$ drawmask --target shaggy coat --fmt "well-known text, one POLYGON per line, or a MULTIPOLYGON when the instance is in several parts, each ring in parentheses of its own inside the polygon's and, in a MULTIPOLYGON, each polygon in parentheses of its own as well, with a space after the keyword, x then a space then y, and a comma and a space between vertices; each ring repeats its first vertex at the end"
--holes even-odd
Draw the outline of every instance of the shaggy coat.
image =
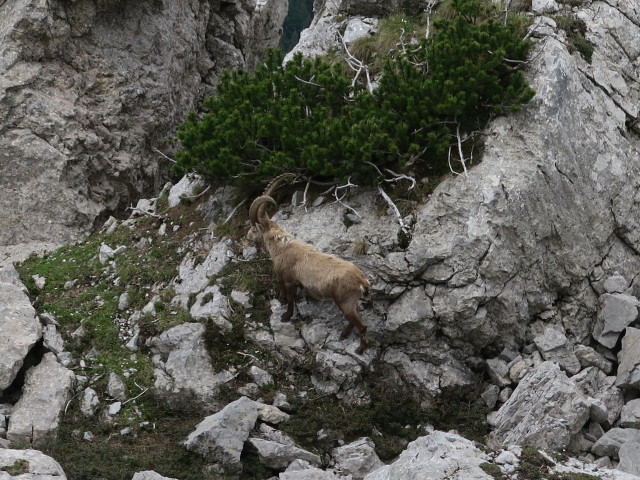
POLYGON ((288 309, 282 316, 282 321, 289 321, 293 316, 296 290, 298 285, 303 286, 315 299, 333 299, 348 321, 348 325, 343 330, 341 336, 346 338, 357 326, 361 342, 355 352, 361 354, 366 347, 366 326, 357 310, 359 298, 367 295, 370 284, 364 273, 352 263, 318 251, 310 245, 294 239, 266 215, 266 203, 276 204, 271 197, 264 195, 255 199, 250 208, 250 216, 254 237, 260 232, 264 246, 272 258, 274 270, 278 276, 280 282, 281 300, 286 300, 288 309))

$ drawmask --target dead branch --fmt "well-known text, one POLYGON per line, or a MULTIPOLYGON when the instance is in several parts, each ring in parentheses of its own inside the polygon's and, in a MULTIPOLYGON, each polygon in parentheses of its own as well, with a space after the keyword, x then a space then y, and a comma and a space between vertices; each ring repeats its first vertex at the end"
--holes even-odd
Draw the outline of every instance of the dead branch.
POLYGON ((176 161, 168 156, 162 152, 157 148, 154 148, 154 151, 158 153, 163 157, 169 161, 173 163, 177 163, 176 161))
POLYGON ((336 200, 334 203, 337 203, 341 205, 352 212, 360 219, 362 218, 360 214, 352 207, 342 202, 342 201, 348 193, 349 191, 348 189, 352 187, 357 187, 357 185, 351 183, 351 177, 348 177, 347 184, 335 187, 334 192, 334 196, 336 200), (342 189, 345 189, 345 193, 339 197, 337 192, 342 189))
POLYGON ((403 233, 407 235, 409 234, 409 229, 402 218, 398 208, 388 195, 384 191, 381 186, 378 186, 378 190, 380 194, 392 210, 398 222, 403 233))
POLYGON ((222 223, 225 224, 229 222, 230 220, 241 206, 246 202, 246 198, 245 198, 237 205, 234 208, 228 216, 222 223))

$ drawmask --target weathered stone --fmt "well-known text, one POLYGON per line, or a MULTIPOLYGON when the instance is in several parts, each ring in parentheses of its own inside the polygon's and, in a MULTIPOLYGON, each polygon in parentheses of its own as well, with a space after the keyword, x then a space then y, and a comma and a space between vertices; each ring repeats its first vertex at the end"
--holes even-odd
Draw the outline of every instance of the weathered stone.
POLYGON ((50 351, 57 355, 64 351, 64 341, 62 337, 58 331, 56 325, 45 325, 43 328, 43 338, 44 346, 50 351))
POLYGON ((196 190, 204 188, 206 184, 205 180, 200 176, 193 174, 189 174, 182 177, 179 182, 171 187, 168 194, 168 203, 169 207, 174 207, 181 203, 181 199, 196 195, 195 194, 196 190))
POLYGON ((593 453, 598 456, 607 456, 615 458, 618 458, 618 452, 621 446, 629 442, 640 442, 640 429, 622 428, 612 428, 599 438, 592 448, 593 453))
POLYGON ((355 480, 361 480, 369 473, 385 465, 379 458, 375 450, 375 445, 371 439, 367 438, 362 438, 340 447, 334 448, 331 453, 331 455, 335 463, 333 470, 339 474, 345 476, 350 475, 355 480))
POLYGON ((597 421, 609 426, 613 425, 618 418, 624 403, 622 391, 614 385, 616 378, 612 376, 606 376, 606 374, 596 367, 588 367, 572 378, 584 394, 592 398, 590 409, 592 415, 598 415, 597 409, 601 410, 600 415, 606 410, 606 423, 601 419, 597 421), (601 407, 598 403, 594 403, 593 400, 600 402, 605 406, 601 407))
POLYGON ((232 330, 232 325, 226 318, 230 316, 231 312, 227 297, 223 295, 218 285, 214 285, 206 288, 196 296, 195 301, 190 310, 191 315, 195 320, 205 319, 209 319, 220 329, 222 333, 228 333, 232 330))
POLYGON ((0 109, 0 167, 4 173, 0 177, 0 246, 36 242, 56 245, 88 234, 100 216, 129 207, 141 194, 159 190, 167 173, 168 162, 156 149, 166 149, 166 139, 174 135, 176 126, 204 95, 212 92, 222 71, 228 68, 255 68, 262 60, 267 47, 278 45, 282 23, 287 13, 287 3, 274 1, 244 2, 183 1, 160 5, 146 0, 118 6, 98 1, 60 3, 21 0, 9 3, 1 2, 0 109))
POLYGON ((617 387, 640 389, 640 330, 635 328, 628 327, 625 332, 625 335, 622 341, 622 349, 618 354, 619 362, 617 375, 615 383, 617 387))
POLYGON ((588 420, 590 404, 575 383, 564 374, 556 363, 547 361, 529 371, 517 387, 509 399, 499 410, 495 420, 497 424, 491 435, 493 441, 499 445, 526 444, 541 448, 562 449, 568 446, 572 435, 578 432, 588 420))
POLYGON ((488 480, 492 478, 481 469, 479 465, 486 462, 488 457, 482 452, 470 441, 456 434, 435 431, 426 436, 420 437, 409 444, 407 448, 394 463, 382 467, 364 476, 365 480, 407 480, 419 478, 430 478, 439 479, 448 477, 454 480, 488 480))
POLYGON ((509 377, 509 371, 507 363, 503 360, 499 358, 494 358, 486 361, 487 371, 488 374, 493 383, 499 387, 503 387, 507 386, 511 384, 511 380, 509 377))
POLYGON ((28 480, 66 480, 67 478, 61 466, 57 461, 37 450, 27 449, 16 450, 7 448, 0 448, 0 477, 4 480, 11 480, 18 478, 28 480), (14 477, 9 475, 2 478, 2 474, 6 473, 6 469, 13 466, 18 461, 23 461, 28 463, 28 473, 14 477))
POLYGON ((2 334, 0 338, 0 393, 12 383, 21 367, 24 359, 33 346, 42 337, 42 326, 36 317, 36 313, 30 301, 23 288, 11 283, 0 282, 0 330, 2 334))
POLYGON ((46 353, 40 363, 27 372, 21 398, 15 406, 11 415, 7 432, 7 438, 13 442, 24 442, 28 444, 36 444, 54 431, 58 426, 60 417, 70 397, 75 379, 74 373, 59 364, 53 353, 46 353))
POLYGON ((295 446, 257 438, 248 438, 247 443, 258 456, 261 463, 270 468, 278 470, 285 470, 294 460, 298 459, 306 461, 315 466, 321 466, 321 458, 317 455, 295 446))
POLYGON ((500 394, 500 388, 496 385, 491 384, 481 395, 485 403, 489 409, 493 409, 497 403, 499 392, 500 394))
POLYGON ((84 415, 89 417, 94 415, 100 403, 99 398, 96 391, 91 388, 86 388, 83 392, 80 407, 81 411, 84 415))
POLYGON ((219 412, 204 419, 188 437, 184 443, 187 449, 197 453, 209 462, 222 464, 231 469, 237 471, 241 471, 240 456, 244 445, 259 416, 255 402, 245 397, 241 398, 227 405, 219 412))
POLYGON ((621 334, 625 329, 628 326, 638 318, 638 300, 634 297, 628 295, 615 293, 617 294, 605 294, 601 296, 599 309, 596 323, 594 327, 593 336, 598 342, 608 348, 613 348, 616 344, 621 334))
POLYGON ((272 375, 268 372, 254 365, 249 368, 249 374, 253 379, 256 384, 263 387, 270 384, 273 384, 274 380, 272 375))
POLYGON ((232 377, 231 373, 225 371, 214 373, 204 340, 205 326, 199 323, 185 323, 172 328, 166 331, 159 336, 150 339, 146 342, 154 354, 153 359, 155 367, 155 386, 158 390, 167 394, 188 393, 194 394, 204 402, 211 402, 219 386, 232 377))
POLYGON ((141 471, 143 472, 138 472, 133 475, 132 480, 178 480, 172 477, 166 477, 161 475, 154 471, 141 471))
POLYGON ((107 387, 107 394, 112 398, 119 401, 125 401, 127 397, 126 394, 126 387, 124 383, 120 377, 112 371, 109 375, 107 387))
POLYGON ((603 287, 606 292, 611 294, 616 293, 624 293, 629 287, 627 280, 621 275, 617 271, 612 276, 607 278, 603 283, 603 287))
POLYGON ((282 411, 277 407, 259 402, 256 402, 256 406, 258 411, 258 416, 261 421, 266 422, 270 424, 277 424, 285 422, 289 419, 290 415, 282 411))
POLYGON ((339 477, 330 471, 326 471, 311 465, 309 462, 299 459, 292 462, 286 470, 285 472, 280 473, 278 480, 341 480, 345 477, 339 477))
POLYGON ((620 446, 618 453, 620 461, 617 468, 622 471, 633 475, 640 476, 640 441, 633 441, 629 442, 626 442, 620 446))
POLYGON ((232 251, 228 242, 224 241, 220 241, 212 244, 195 245, 187 252, 178 268, 178 275, 174 282, 174 288, 176 295, 172 301, 186 308, 188 307, 189 299, 190 295, 199 293, 208 285, 210 277, 220 272, 233 255, 232 251), (203 260, 192 252, 204 249, 209 252, 203 260))
POLYGON ((544 329, 544 334, 534 338, 535 344, 545 360, 557 362, 564 369, 572 375, 580 371, 580 362, 573 352, 572 347, 563 331, 553 326, 549 326, 544 329))
POLYGON ((594 349, 585 345, 576 345, 574 348, 574 353, 578 359, 582 368, 586 368, 590 366, 594 366, 598 368, 608 375, 612 372, 613 366, 612 362, 608 360, 594 349))
POLYGON ((640 428, 640 399, 636 399, 628 402, 624 405, 621 412, 620 423, 620 427, 627 428, 640 428))

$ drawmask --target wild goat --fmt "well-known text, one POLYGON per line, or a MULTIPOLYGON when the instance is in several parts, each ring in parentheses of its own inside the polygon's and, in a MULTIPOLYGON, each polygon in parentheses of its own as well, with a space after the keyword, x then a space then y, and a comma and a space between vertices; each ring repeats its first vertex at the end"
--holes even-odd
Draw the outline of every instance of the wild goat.
POLYGON ((268 195, 261 195, 252 202, 249 211, 251 226, 248 236, 251 241, 261 240, 272 259, 274 270, 279 278, 281 302, 287 301, 287 310, 282 316, 281 320, 287 322, 292 318, 297 287, 301 285, 316 299, 332 299, 345 316, 348 324, 341 333, 341 338, 346 338, 357 326, 361 343, 356 350, 356 354, 362 354, 367 345, 366 337, 367 327, 357 310, 359 298, 367 295, 370 284, 364 273, 352 263, 318 251, 310 245, 295 239, 267 216, 266 208, 268 204, 277 205, 274 199, 268 195))

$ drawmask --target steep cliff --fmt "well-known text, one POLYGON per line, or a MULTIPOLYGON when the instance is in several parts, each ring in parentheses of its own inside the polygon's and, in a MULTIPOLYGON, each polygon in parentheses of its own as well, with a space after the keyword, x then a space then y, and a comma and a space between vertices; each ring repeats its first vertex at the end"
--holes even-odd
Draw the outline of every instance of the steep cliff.
POLYGON ((267 46, 277 45, 279 33, 287 8, 286 1, 245 1, 183 0, 176 2, 149 0, 131 2, 115 0, 11 0, 0 2, 0 233, 0 248, 5 247, 0 259, 20 244, 38 242, 56 244, 83 237, 109 213, 123 210, 143 195, 156 191, 166 179, 167 161, 156 149, 167 151, 167 142, 186 113, 195 108, 202 96, 210 92, 220 72, 226 68, 250 68, 256 65, 267 46))

